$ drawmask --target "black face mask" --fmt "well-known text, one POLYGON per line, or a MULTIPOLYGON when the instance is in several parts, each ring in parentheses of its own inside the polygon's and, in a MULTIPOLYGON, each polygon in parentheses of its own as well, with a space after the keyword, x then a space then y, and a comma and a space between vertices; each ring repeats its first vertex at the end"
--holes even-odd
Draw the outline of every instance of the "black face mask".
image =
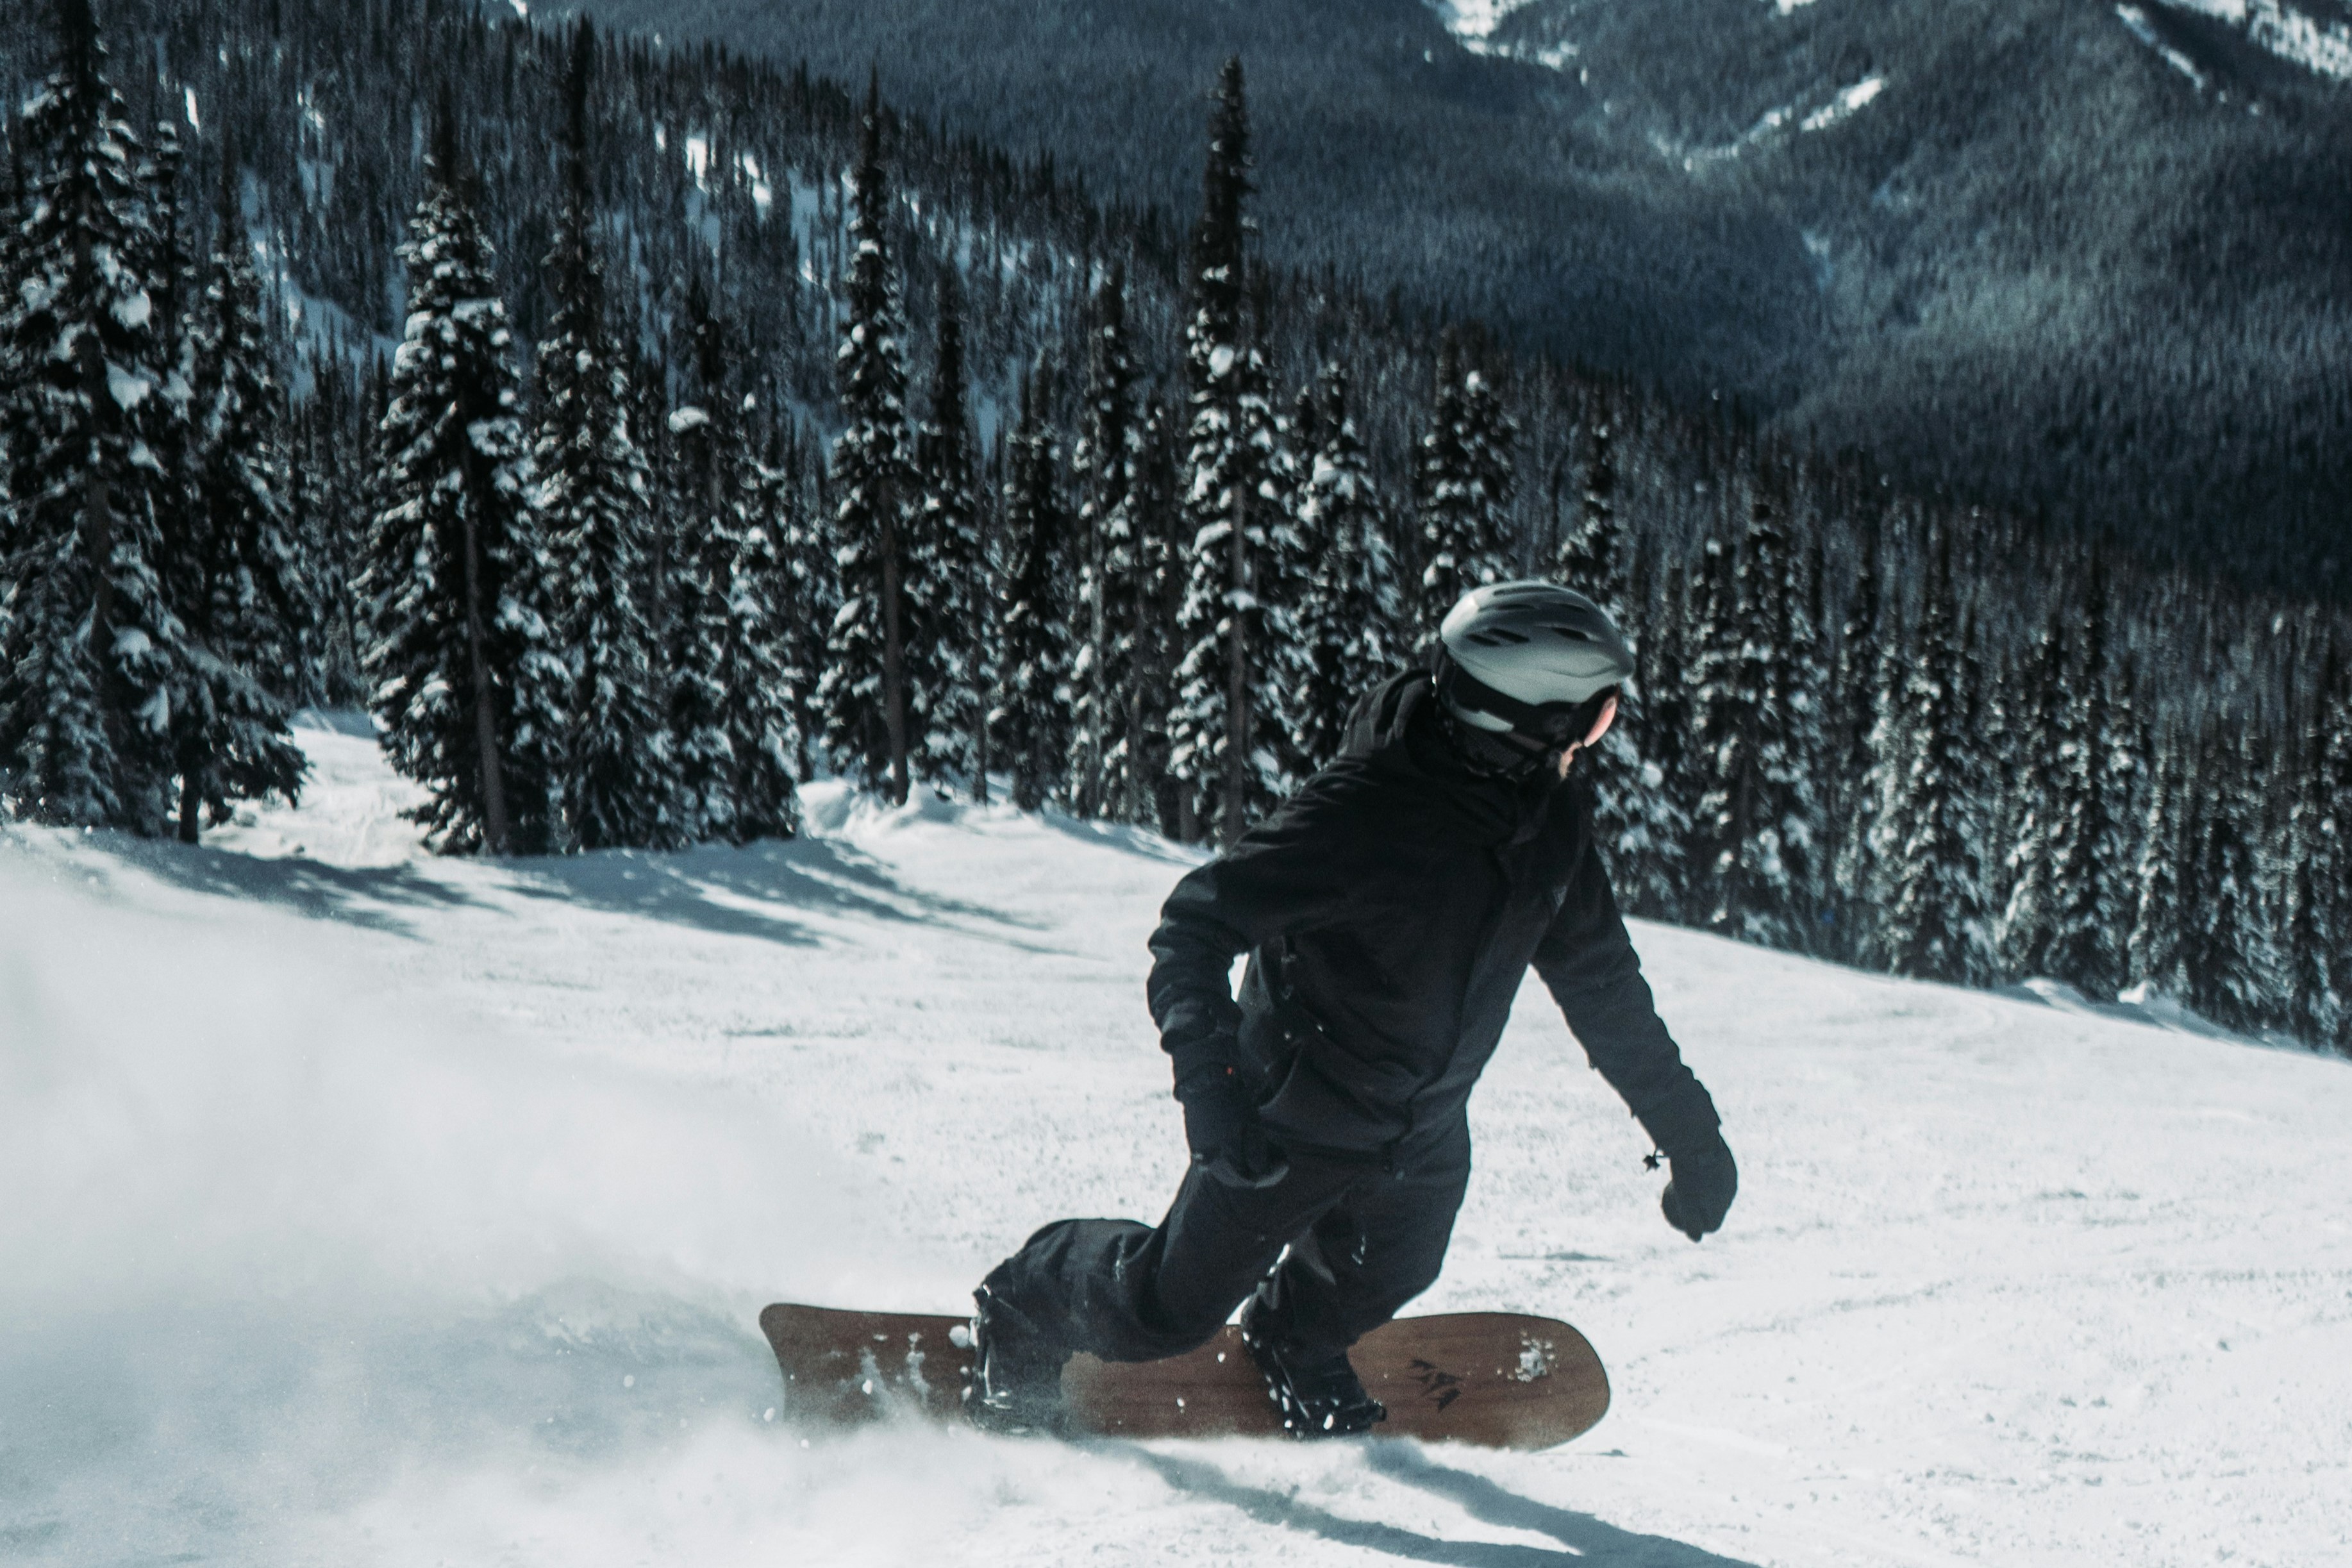
POLYGON ((1539 783, 1547 789, 1560 783, 1559 763, 1561 749, 1512 731, 1491 731, 1468 723, 1440 705, 1441 726, 1464 766, 1475 776, 1495 779, 1517 786, 1539 783))

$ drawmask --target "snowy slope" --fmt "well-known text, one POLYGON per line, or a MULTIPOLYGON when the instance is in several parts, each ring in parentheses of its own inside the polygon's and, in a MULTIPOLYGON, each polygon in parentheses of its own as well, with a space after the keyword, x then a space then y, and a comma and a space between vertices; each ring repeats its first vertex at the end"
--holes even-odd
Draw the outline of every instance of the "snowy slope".
POLYGON ((394 814, 407 795, 361 737, 308 733, 320 777, 299 812, 267 811, 201 850, 15 831, 0 840, 0 1535, 9 1563, 729 1563, 1413 1562, 1466 1564, 2314 1564, 2352 1560, 2352 1068, 2055 1006, 1863 976, 1669 930, 1637 932, 1668 1017, 1724 1107, 1747 1183, 1727 1234, 1695 1248, 1659 1220, 1637 1133, 1532 990, 1474 1108, 1480 1163, 1447 1271, 1423 1309, 1509 1308, 1568 1316, 1588 1331, 1615 1375, 1615 1410, 1585 1440, 1544 1456, 1239 1444, 1060 1447, 919 1428, 843 1436, 791 1426, 751 1314, 774 1296, 952 1310, 983 1267, 1057 1213, 1156 1213, 1179 1169, 1178 1124, 1139 997, 1154 906, 1191 858, 1143 836, 966 807, 879 814, 821 789, 803 843, 506 868, 422 859, 394 814))
POLYGON ((2253 42, 2273 54, 2322 76, 2352 80, 2352 27, 2339 16, 2330 18, 2283 0, 2159 0, 2171 8, 2211 16, 2242 29, 2253 42))

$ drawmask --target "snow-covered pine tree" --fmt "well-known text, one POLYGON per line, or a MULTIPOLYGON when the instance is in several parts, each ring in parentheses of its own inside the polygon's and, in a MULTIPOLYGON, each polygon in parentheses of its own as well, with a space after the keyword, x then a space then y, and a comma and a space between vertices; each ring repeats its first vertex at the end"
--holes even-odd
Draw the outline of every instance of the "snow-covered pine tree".
POLYGON ((744 454, 738 403, 730 374, 733 353, 727 328, 698 270, 690 277, 685 308, 686 359, 694 373, 689 396, 667 420, 670 454, 669 666, 669 728, 687 837, 742 842, 740 766, 729 724, 729 683, 734 666, 737 625, 732 611, 734 569, 749 526, 740 467, 744 454))
POLYGON ((593 24, 583 19, 575 30, 565 89, 566 195, 547 269, 552 315, 538 353, 539 402, 534 458, 539 485, 535 499, 556 575, 556 640, 572 677, 564 790, 566 816, 582 848, 672 847, 686 842, 664 692, 656 686, 652 633, 643 602, 652 522, 650 468, 628 428, 633 396, 625 362, 607 325, 604 271, 597 247, 590 98, 597 47, 593 24))
POLYGON ((1747 530, 1727 584, 1721 558, 1710 558, 1708 620, 1699 640, 1693 718, 1708 782, 1695 820, 1708 928, 1774 947, 1799 948, 1811 934, 1805 898, 1813 854, 1811 783, 1800 771, 1791 735, 1803 721, 1790 655, 1793 612, 1801 595, 1792 589, 1787 526, 1786 469, 1768 458, 1751 477, 1747 530))
POLYGON ((2176 737, 2167 737, 2141 753, 2152 758, 2153 777, 2140 834, 2140 849, 2135 875, 2135 914, 2126 942, 2127 973, 2132 987, 2179 1000, 2188 994, 2183 946, 2185 929, 2182 892, 2200 837, 2189 765, 2189 749, 2176 737))
POLYGON ((1300 625, 1301 609, 1308 601, 1317 563, 1308 550, 1297 514, 1309 497, 1314 461, 1320 444, 1320 421, 1311 383, 1297 392, 1289 416, 1276 416, 1255 511, 1263 521, 1264 542, 1252 566, 1261 632, 1255 726, 1261 751, 1272 758, 1277 794, 1286 794, 1315 771, 1318 762, 1295 744, 1301 727, 1301 700, 1312 642, 1300 625))
POLYGON ((1202 216, 1192 257, 1195 310, 1186 336, 1192 416, 1183 502, 1192 535, 1186 552, 1186 591, 1178 621, 1174 700, 1170 719, 1170 770, 1178 782, 1180 832, 1192 837, 1213 820, 1225 844, 1236 840, 1255 814, 1271 805, 1282 787, 1281 762, 1258 731, 1280 713, 1275 641, 1258 577, 1270 536, 1261 492, 1276 437, 1265 366, 1255 346, 1246 340, 1244 198, 1249 193, 1248 121, 1241 62, 1235 56, 1223 68, 1212 119, 1202 216))
POLYGON ((2325 713, 2319 770, 2326 782, 2328 804, 2326 818, 2333 846, 2335 872, 2324 889, 2329 897, 2333 945, 2321 949, 2329 965, 2332 986, 2341 1004, 2336 1037, 2322 1043, 2352 1057, 2352 655, 2338 637, 2331 640, 2330 665, 2336 673, 2324 690, 2325 713))
POLYGON ((1075 639, 1066 614, 1071 601, 1070 527, 1062 495, 1056 436, 1047 412, 1051 370, 1043 358, 1024 383, 1019 424, 1009 445, 1003 517, 1013 566, 1003 625, 1003 678, 992 727, 1002 739, 1003 764, 1012 772, 1014 804, 1024 810, 1037 810, 1063 781, 1069 742, 1069 676, 1075 658, 1075 639))
POLYGON ((1825 842, 1830 857, 1831 954, 1845 962, 1859 962, 1866 946, 1870 918, 1871 818, 1884 789, 1873 778, 1872 736, 1892 683, 1887 651, 1892 639, 1892 609, 1882 598, 1882 573, 1888 529, 1885 513, 1877 513, 1864 531, 1854 581, 1841 631, 1832 678, 1836 698, 1826 763, 1825 842))
POLYGON ((179 837, 196 843, 200 816, 215 826, 229 820, 234 799, 298 795, 308 762, 288 730, 288 716, 303 679, 302 632, 318 618, 301 570, 302 548, 292 510, 285 428, 286 406, 264 335, 261 287, 243 217, 238 164, 226 153, 214 247, 191 341, 193 383, 190 501, 167 580, 188 639, 187 667, 173 722, 175 757, 181 778, 179 837))
POLYGON ((2258 858, 2263 828, 2264 760, 2254 753, 2256 727, 2249 718, 2240 716, 2216 721, 2200 742, 2195 786, 2199 795, 2192 885, 2184 889, 2182 958, 2191 1008, 2232 1029, 2257 1029, 2281 990, 2281 965, 2264 906, 2258 858), (2223 726, 2235 731, 2234 741, 2222 738, 2223 726))
POLYGON ((849 236, 854 253, 835 366, 846 426, 834 444, 835 527, 842 605, 834 625, 822 690, 826 714, 825 743, 836 765, 901 805, 907 800, 908 737, 920 732, 922 719, 906 681, 904 637, 923 585, 908 581, 902 537, 916 491, 906 446, 905 380, 898 279, 889 248, 892 200, 881 148, 882 121, 877 76, 870 79, 849 236))
POLYGON ((414 814, 445 852, 547 853, 567 847, 562 807, 563 707, 570 675, 543 612, 551 573, 528 496, 531 479, 510 357, 512 342, 491 248, 478 212, 476 184, 464 168, 454 110, 446 93, 434 122, 424 191, 401 254, 410 271, 410 311, 378 437, 373 515, 360 591, 372 605, 364 668, 374 689, 371 705, 393 767, 425 785, 431 798, 414 814))
POLYGON ((1079 626, 1070 681, 1074 705, 1066 795, 1074 812, 1084 817, 1101 816, 1109 811, 1108 757, 1124 731, 1133 634, 1136 563, 1129 493, 1134 481, 1139 437, 1133 391, 1138 376, 1127 323, 1124 266, 1114 264, 1094 300, 1082 432, 1071 456, 1072 484, 1080 500, 1076 523, 1079 626))
MULTIPOLYGON (((1591 769, 1595 827, 1618 889, 1634 905, 1654 910, 1668 901, 1684 879, 1684 854, 1691 822, 1666 784, 1665 771, 1643 754, 1659 737, 1642 682, 1638 678, 1627 684, 1618 721, 1604 738, 1591 769)), ((1664 630, 1636 624, 1633 555, 1616 514, 1615 434, 1612 401, 1606 390, 1595 390, 1587 406, 1582 430, 1586 448, 1578 516, 1560 540, 1554 564, 1558 580, 1594 599, 1617 623, 1639 653, 1643 645, 1664 630)))
POLYGON ((1182 787, 1170 771, 1169 718, 1173 701, 1174 662, 1179 647, 1177 623, 1186 588, 1186 563, 1179 545, 1184 514, 1179 494, 1177 455, 1179 414, 1156 392, 1145 401, 1136 476, 1129 492, 1129 531, 1135 554, 1134 645, 1130 655, 1124 734, 1107 763, 1108 790, 1121 820, 1154 824, 1170 834, 1176 830, 1175 792, 1182 787))
POLYGON ((2342 922, 2346 883, 2352 880, 2352 860, 2346 856, 2345 825, 2336 815, 2349 782, 2332 775, 2330 722, 2352 718, 2352 714, 2335 710, 2345 679, 2341 652, 2330 638, 2319 664, 2322 678, 2310 700, 2298 739, 2284 943, 2288 969, 2288 1021, 2294 1035, 2315 1047, 2335 1047, 2347 1026, 2347 999, 2337 973, 2352 934, 2342 922))
POLYGON ((1292 742, 1294 751, 1310 769, 1338 756, 1349 719, 1357 702, 1406 657, 1396 640, 1403 611, 1387 517, 1349 405, 1349 375, 1336 359, 1325 365, 1317 384, 1314 426, 1318 439, 1304 496, 1297 509, 1297 527, 1310 575, 1299 613, 1297 647, 1304 657, 1292 742))
POLYGON ((1517 545, 1510 519, 1517 482, 1513 454, 1517 430, 1476 361, 1471 342, 1450 331, 1440 353, 1436 402, 1430 428, 1419 443, 1414 468, 1414 494, 1423 565, 1419 592, 1418 646, 1426 647, 1453 605, 1470 589, 1516 576, 1517 545))
POLYGON ((302 705, 331 707, 362 705, 366 694, 359 666, 360 635, 357 597, 352 588, 364 531, 352 457, 365 445, 352 388, 352 366, 340 356, 312 364, 312 396, 293 407, 289 418, 289 504, 314 617, 302 640, 304 667, 297 701, 302 705))
POLYGON ((837 587, 825 510, 810 497, 809 477, 814 460, 801 436, 780 424, 772 429, 767 457, 761 469, 761 495, 759 514, 781 551, 784 587, 780 616, 784 636, 785 692, 794 739, 794 776, 803 784, 814 777, 814 738, 822 733, 824 711, 817 699, 833 617, 838 611, 837 587))
POLYGON ((1616 508, 1617 479, 1613 402, 1606 388, 1595 387, 1587 399, 1581 427, 1585 450, 1578 517, 1562 535, 1554 567, 1558 581, 1589 596, 1631 634, 1626 614, 1632 596, 1632 552, 1625 548, 1616 508))
MULTIPOLYGON (((794 718, 793 693, 797 668, 795 630, 791 621, 797 586, 793 568, 792 514, 771 510, 775 492, 762 466, 747 455, 745 458, 732 465, 741 526, 729 579, 727 660, 721 716, 735 766, 736 801, 733 832, 736 841, 794 837, 801 827, 794 780, 801 742, 794 718)), ((756 406, 747 398, 738 416, 738 429, 756 406)))
POLYGON ((8 465, 0 520, 0 794, 16 816, 62 826, 116 826, 152 835, 172 807, 172 688, 180 676, 182 633, 160 579, 159 491, 165 483, 149 438, 167 417, 159 315, 146 268, 159 241, 139 142, 105 71, 106 54, 89 0, 57 0, 57 65, 18 116, 15 140, 26 162, 26 198, 0 275, 0 450, 8 465))
POLYGON ((2022 954, 2041 911, 2039 900, 2021 901, 2019 892, 2042 879, 2033 867, 2060 802, 2063 773, 2078 747, 2072 728, 2078 717, 2072 697, 2073 631, 2070 596, 2062 587, 2049 604, 2048 616, 2029 660, 2004 691, 1991 728, 2004 763, 1993 826, 1999 842, 2005 846, 1994 894, 2002 914, 1997 931, 2004 958, 2022 954))
POLYGON ((1787 715, 1789 765, 1800 787, 1792 808, 1804 816, 1807 852, 1792 872, 1800 950, 1824 954, 1834 952, 1832 862, 1835 847, 1824 799, 1825 775, 1832 764, 1836 699, 1825 640, 1829 569, 1824 520, 1800 509, 1795 514, 1803 542, 1795 558, 1797 582, 1792 583, 1782 705, 1787 715))
MULTIPOLYGON (((1689 870, 1694 841, 1689 825, 1705 787, 1694 725, 1694 640, 1698 626, 1702 588, 1682 563, 1675 561, 1661 570, 1657 620, 1635 641, 1638 706, 1625 720, 1638 725, 1645 785, 1656 791, 1662 819, 1675 826, 1672 834, 1652 842, 1645 856, 1619 858, 1610 868, 1618 895, 1631 911, 1656 921, 1684 921, 1700 897, 1689 870)), ((1702 553, 1703 573, 1711 559, 1702 553)))
POLYGON ((1918 629, 1900 692, 1875 731, 1886 761, 1876 770, 1886 789, 1873 823, 1874 876, 1880 913, 1873 946, 1875 958, 1895 974, 1982 985, 1994 974, 1981 808, 1985 778, 1976 746, 1979 701, 1970 637, 1959 622, 1949 528, 1943 527, 1932 541, 1918 629))
POLYGON ((2105 564, 2095 557, 2079 595, 2064 595, 2044 638, 2042 730, 2030 775, 2034 785, 2020 841, 2012 853, 2015 877, 2001 923, 2002 956, 2011 973, 2052 975, 2098 999, 2110 999, 2127 983, 2126 937, 2130 901, 2124 884, 2131 857, 2126 826, 2135 760, 2115 723, 2107 640, 2108 596, 2105 564), (2079 657, 2068 647, 2078 638, 2079 657))
POLYGON ((992 700, 998 593, 987 547, 967 391, 961 297, 953 268, 944 267, 939 275, 929 416, 917 433, 916 453, 922 516, 908 532, 919 552, 910 572, 929 585, 926 730, 913 763, 919 777, 942 791, 955 781, 966 781, 977 799, 986 800, 986 781, 981 773, 982 732, 992 700))

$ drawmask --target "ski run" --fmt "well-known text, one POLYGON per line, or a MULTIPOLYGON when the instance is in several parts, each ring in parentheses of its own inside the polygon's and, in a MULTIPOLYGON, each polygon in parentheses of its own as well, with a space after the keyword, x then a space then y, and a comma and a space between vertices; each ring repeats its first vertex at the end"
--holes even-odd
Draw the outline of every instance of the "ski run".
POLYGON ((1445 1275, 1413 1310, 1511 1309, 1567 1317, 1590 1334, 1613 1375, 1614 1409, 1585 1439, 1532 1457, 1408 1445, 1037 1443, 908 1424, 846 1432, 796 1426, 752 1319, 768 1300, 957 1311, 981 1272, 1040 1222, 1068 1212, 1157 1215, 1181 1169, 1180 1125, 1141 998, 1147 931, 1192 853, 1133 830, 937 803, 888 811, 820 784, 797 842, 500 863, 428 857, 360 719, 300 731, 317 772, 299 809, 251 808, 203 848, 21 827, 0 846, 0 1559, 13 1564, 719 1564, 1427 1563, 1469 1565, 2309 1565, 2352 1562, 2352 1066, 2072 1004, 1874 977, 1674 929, 1636 927, 1663 1012, 1720 1101, 1746 1179, 1726 1233, 1695 1247, 1662 1223, 1639 1135, 1532 983, 1472 1111, 1479 1162, 1445 1275))

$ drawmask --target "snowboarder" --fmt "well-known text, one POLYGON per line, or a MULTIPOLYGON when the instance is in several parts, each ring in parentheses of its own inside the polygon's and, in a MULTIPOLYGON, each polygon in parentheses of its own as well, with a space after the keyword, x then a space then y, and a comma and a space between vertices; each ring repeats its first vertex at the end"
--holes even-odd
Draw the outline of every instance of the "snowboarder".
POLYGON ((1612 724, 1633 658, 1615 624, 1585 596, 1551 584, 1521 581, 1473 590, 1445 616, 1430 668, 1394 675, 1358 704, 1340 755, 1219 858, 1181 879, 1153 936, 1149 1002, 1171 1063, 1192 1163, 1163 1222, 1066 1219, 1041 1228, 977 1289, 968 1415, 992 1431, 1052 1431, 1061 1425, 1060 1371, 1074 1351, 1112 1361, 1156 1360, 1198 1348, 1244 1303, 1243 1338, 1294 1435, 1363 1432, 1386 1415, 1349 1365, 1348 1348, 1435 1280, 1470 1171, 1466 1099, 1496 1045, 1526 969, 1540 973, 1580 1044, 1672 1166, 1663 1211, 1694 1242, 1720 1226, 1738 1185, 1715 1106, 1657 1016, 1594 842, 1589 790, 1570 770, 1612 724), (1250 953, 1237 1001, 1230 964, 1250 953))

